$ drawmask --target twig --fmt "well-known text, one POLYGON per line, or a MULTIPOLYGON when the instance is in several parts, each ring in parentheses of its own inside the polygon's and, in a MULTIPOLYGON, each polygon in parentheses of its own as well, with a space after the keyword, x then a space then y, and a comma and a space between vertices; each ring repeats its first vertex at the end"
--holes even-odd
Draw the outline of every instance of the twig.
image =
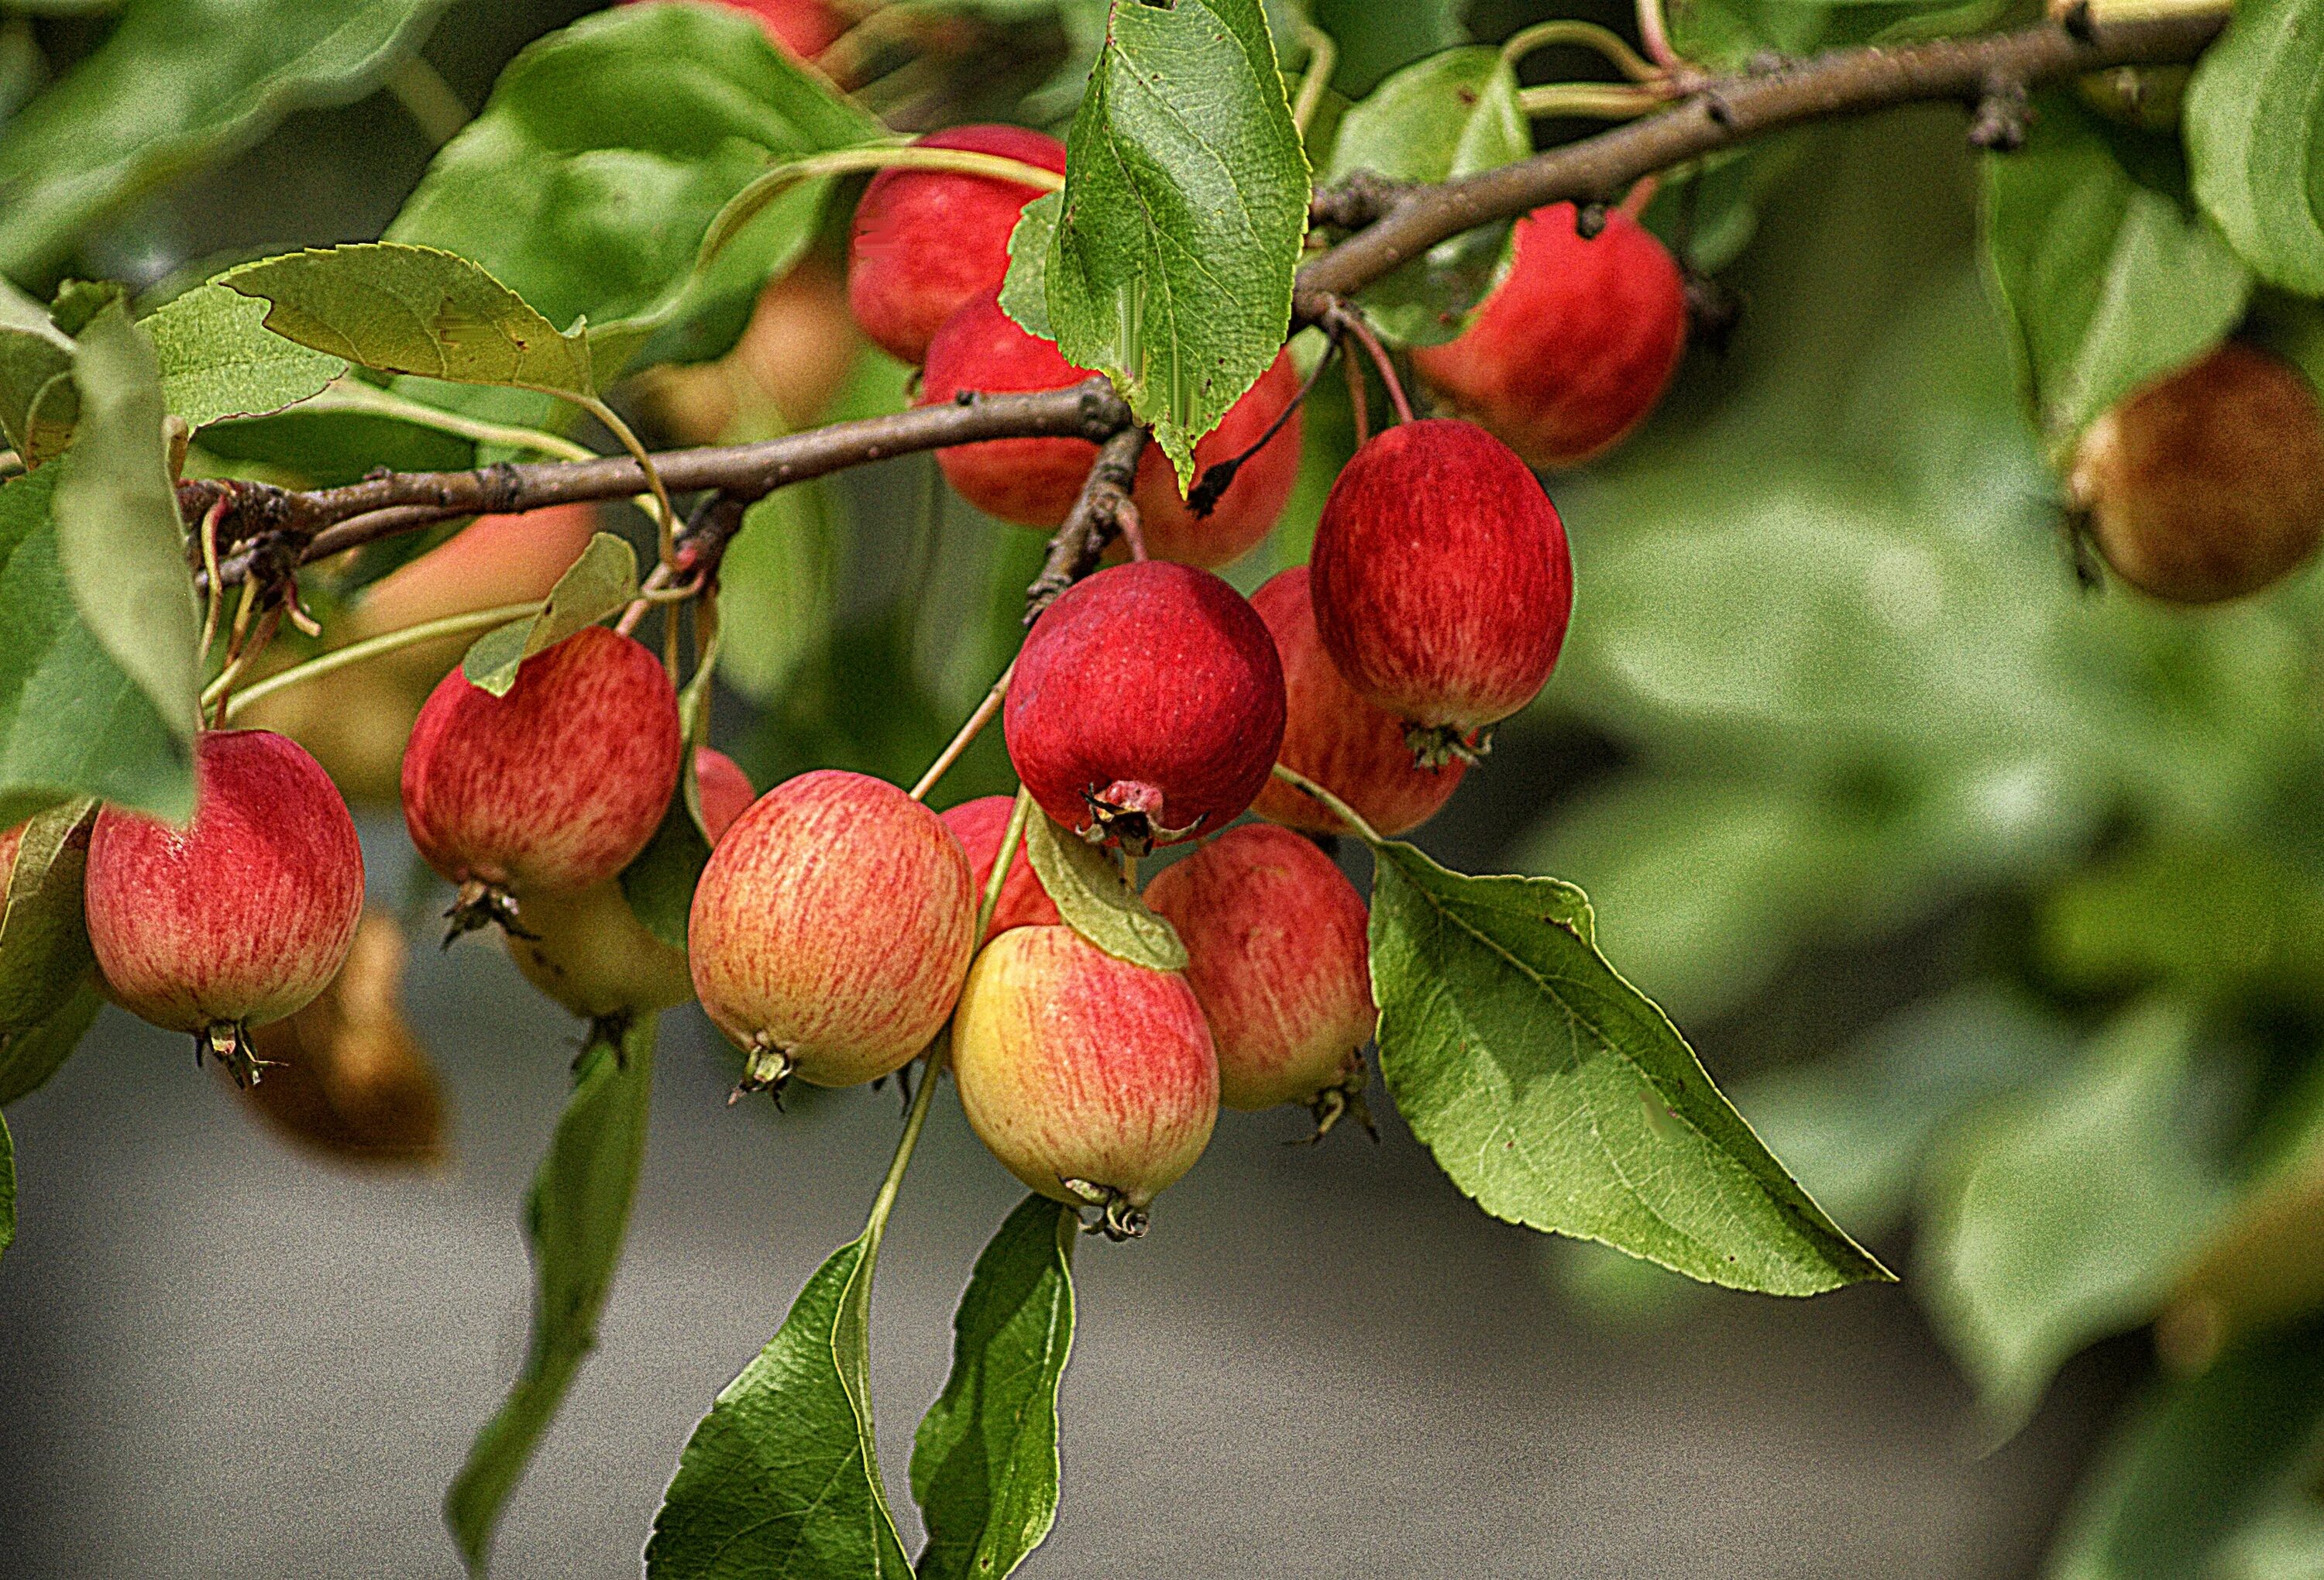
POLYGON ((964 724, 931 765, 909 793, 910 799, 922 802, 1001 709, 1014 673, 1013 658, 964 724))
POLYGON ((1319 322, 1335 334, 1343 333, 1352 336, 1369 355, 1379 375, 1400 422, 1414 421, 1414 412, 1389 354, 1360 310, 1338 301, 1325 310, 1319 322))
POLYGON ((1148 436, 1143 428, 1127 427, 1105 440, 1074 508, 1052 538, 1041 572, 1028 587, 1026 622, 1028 626, 1060 593, 1095 568, 1106 547, 1130 524, 1134 528, 1136 511, 1130 494, 1148 436))
POLYGON ((1240 468, 1260 454, 1306 402, 1341 344, 1341 332, 1330 327, 1325 349, 1290 402, 1277 414, 1259 438, 1240 454, 1208 466, 1186 496, 1186 503, 1196 519, 1208 518, 1232 483, 1240 468))

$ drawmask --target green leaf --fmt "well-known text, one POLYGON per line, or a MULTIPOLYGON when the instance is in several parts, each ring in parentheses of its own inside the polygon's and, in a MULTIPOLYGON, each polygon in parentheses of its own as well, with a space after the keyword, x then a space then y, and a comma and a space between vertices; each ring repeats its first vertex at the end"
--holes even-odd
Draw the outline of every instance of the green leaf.
POLYGON ((220 278, 226 288, 270 302, 264 326, 298 343, 366 367, 464 383, 514 387, 584 399, 596 393, 589 344, 579 323, 572 333, 561 333, 519 295, 467 259, 432 248, 390 243, 304 251, 238 267, 220 278))
POLYGON ((2043 1572, 2046 1580, 2182 1580, 2221 1574, 2221 1551, 2278 1497, 2293 1491, 2310 1466, 2319 1419, 2324 1419, 2324 1345, 2313 1329, 2238 1353, 2200 1376, 2165 1382, 2152 1388, 2076 1500, 2043 1572))
MULTIPOLYGON (((794 262, 812 240, 831 182, 816 179, 792 189, 756 216, 699 278, 692 272, 702 237, 726 202, 765 170, 768 161, 859 145, 891 135, 822 77, 772 47, 753 18, 737 8, 695 5, 632 5, 610 8, 531 43, 503 71, 482 114, 438 153, 386 239, 449 250, 478 263, 558 324, 592 323, 595 373, 606 384, 634 362, 715 358, 739 335, 762 282, 794 262)), ((456 391, 414 392, 439 402, 456 391)))
POLYGON ((1116 0, 1106 44, 1069 133, 1066 185, 1047 263, 1048 310, 1061 352, 1073 364, 1107 372, 1176 466, 1182 490, 1193 481, 1193 447, 1271 363, 1285 339, 1310 193, 1309 171, 1258 0, 1181 0, 1168 7, 1116 0))
POLYGON ((1399 841, 1377 846, 1370 941, 1382 1070, 1401 1113, 1457 1185, 1497 1218, 1602 1242, 1708 1282, 1783 1294, 1805 1294, 1891 1275, 1841 1232, 1774 1159, 1717 1089, 1671 1023, 1596 952, 1589 903, 1581 891, 1551 878, 1464 877, 1399 841))
POLYGON ((2157 1003, 2126 1012, 2078 1063, 2038 1089, 1999 1105, 1955 1137, 1931 1168, 1935 1185, 1920 1241, 1929 1301, 1941 1335, 1974 1379, 1992 1427, 2006 1436, 2028 1419, 2056 1367, 2086 1343, 2147 1320, 2174 1272, 2222 1206, 2220 1185, 2200 1155, 2190 1116, 2191 1017, 2177 1006, 2157 1003))
POLYGON ((106 1000, 92 976, 85 976, 76 987, 72 997, 41 1022, 27 1027, 0 1030, 0 1107, 12 1102, 43 1085, 70 1055, 92 1024, 106 1000))
POLYGON ((137 0, 105 43, 11 119, 0 144, 0 272, 23 278, 52 265, 89 223, 177 173, 201 167, 254 143, 286 114, 307 106, 353 102, 374 89, 392 66, 416 50, 447 0, 137 0))
MULTIPOLYGON (((475 442, 387 414, 358 409, 298 406, 258 418, 224 422, 204 429, 195 445, 195 453, 224 462, 254 463, 316 489, 353 483, 378 465, 399 471, 452 471, 467 469, 478 462, 475 442)), ((401 545, 402 539, 382 540, 401 545)))
POLYGON ((2250 273, 2209 220, 2183 213, 2174 197, 2142 184, 2116 155, 2115 138, 2083 110, 2069 92, 2044 95, 2024 150, 1985 159, 1984 232, 1990 268, 2011 326, 2020 372, 2043 427, 2057 447, 2070 446, 2090 422, 2138 385, 2192 360, 2222 338, 2242 317, 2252 289, 2250 273))
POLYGON ((1028 859, 1044 889, 1056 903, 1065 922, 1085 939, 1112 957, 1157 971, 1184 971, 1188 961, 1185 947, 1170 922, 1148 907, 1105 852, 1044 815, 1028 821, 1025 839, 1028 859))
POLYGON ((527 1199, 526 1226, 536 1265, 536 1289, 530 1348, 523 1371, 499 1412, 480 1432, 445 1500, 446 1517, 473 1572, 483 1573, 500 1514, 583 1361, 595 1346, 597 1326, 621 1254, 645 1144, 655 1047, 657 1018, 639 1015, 614 1035, 601 1023, 578 1062, 574 1089, 527 1199))
POLYGON ((78 392, 71 380, 73 348, 70 338, 57 327, 44 309, 0 280, 0 433, 29 466, 37 466, 62 451, 70 440, 78 409, 78 392))
POLYGON ((930 1535, 918 1566, 919 1580, 1000 1580, 1013 1571, 1051 1529, 1058 1498, 1058 1389, 1070 1350, 1074 1318, 1070 1262, 1079 1224, 1071 1210, 1035 1195, 1013 1211, 977 1261, 955 1318, 954 1367, 943 1392, 918 1427, 911 1465, 912 1487, 930 1535))
POLYGON ((82 893, 88 846, 97 808, 94 802, 82 797, 40 813, 24 826, 6 885, 5 910, 0 910, 0 1031, 28 1028, 47 1019, 72 999, 95 961, 83 915, 82 893))
POLYGON ((2324 294, 2324 0, 2249 0, 2236 6, 2225 34, 2200 57, 2186 96, 2182 124, 2195 195, 2246 262, 2268 282, 2307 296, 2324 294))
POLYGON ((78 613, 113 659, 136 683, 171 731, 190 742, 198 726, 200 620, 169 464, 164 409, 152 348, 116 301, 97 313, 78 335, 74 375, 82 408, 75 443, 51 499, 57 553, 78 613))
MULTIPOLYGON (((1529 122, 1518 104, 1517 78, 1497 49, 1471 46, 1444 51, 1397 71, 1343 116, 1323 184, 1328 186, 1360 170, 1402 182, 1442 182, 1526 158, 1533 151, 1529 122)), ((1431 344, 1453 337, 1506 266, 1510 225, 1503 222, 1462 232, 1370 286, 1360 296, 1384 332, 1403 342, 1431 344)))
POLYGON ((1393 71, 1424 57, 1470 41, 1462 19, 1469 8, 1468 0, 1414 0, 1390 5, 1376 0, 1314 0, 1311 12, 1316 24, 1333 38, 1341 51, 1333 79, 1339 90, 1352 95, 1366 93, 1393 71))
POLYGON ((678 700, 685 742, 680 776, 670 804, 651 841, 619 876, 625 899, 641 925, 668 948, 686 950, 693 893, 713 847, 701 808, 696 758, 697 749, 707 740, 711 682, 715 672, 721 638, 714 636, 711 649, 706 652, 678 700))
POLYGON ((1025 205, 1010 234, 1009 248, 1010 261, 1000 296, 1000 305, 1025 331, 1039 338, 1053 340, 1056 337, 1050 323, 1047 296, 1047 263, 1065 194, 1061 191, 1044 195, 1025 205))
POLYGON ((557 581, 539 614, 494 629, 472 644, 463 660, 462 669, 468 681, 496 696, 504 696, 514 684, 521 662, 628 605, 638 594, 636 553, 626 541, 612 534, 598 531, 580 556, 557 581))
POLYGON ((691 1435, 659 1514, 646 1554, 649 1580, 820 1580, 820 1576, 911 1580, 912 1569, 885 1500, 873 1438, 869 1390, 868 1313, 881 1227, 876 1225, 828 1258, 803 1289, 778 1333, 718 1399, 691 1435))
POLYGON ((177 297, 141 323, 155 347, 164 400, 169 411, 197 430, 222 418, 270 414, 317 394, 347 370, 346 362, 300 344, 265 328, 266 305, 214 281, 177 297))

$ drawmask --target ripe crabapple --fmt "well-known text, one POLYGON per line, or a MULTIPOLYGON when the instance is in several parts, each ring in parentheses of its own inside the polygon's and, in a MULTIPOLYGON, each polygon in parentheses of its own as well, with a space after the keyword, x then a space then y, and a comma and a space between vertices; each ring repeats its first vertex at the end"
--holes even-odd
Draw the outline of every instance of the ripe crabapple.
POLYGON ((405 819, 414 845, 436 872, 462 886, 455 930, 513 915, 512 905, 540 893, 576 893, 613 877, 642 850, 659 827, 678 778, 682 746, 675 692, 659 662, 641 645, 604 627, 591 626, 524 661, 509 693, 496 698, 455 670, 439 684, 421 710, 404 758, 401 783, 405 819))
POLYGON ((2209 603, 2252 594, 2277 582, 2310 558, 2324 537, 2324 418, 2315 393, 2295 369, 2248 344, 2229 341, 2196 362, 2136 389, 2094 422, 2080 441, 2069 485, 2100 553, 2122 578, 2156 598, 2178 603, 2209 603))
POLYGON ((961 997, 954 1031, 952 1059, 963 1107, 973 1130, 1003 1164, 1034 1191, 1064 1203, 1102 1209, 1103 1227, 1117 1239, 1141 1233, 1152 1198, 1193 1167, 1215 1126, 1220 1072, 1202 1008, 1183 975, 1151 970, 1114 959, 1064 925, 1015 928, 982 950, 961 997))
MULTIPOLYGON (((506 949, 520 971, 536 988, 573 1014, 593 1021, 619 1015, 650 1013, 684 1003, 695 997, 687 952, 666 945, 639 921, 617 877, 573 894, 553 892, 527 894, 522 905, 523 933, 506 933, 506 949)), ((730 758, 702 747, 696 752, 696 768, 706 829, 713 844, 755 799, 750 782, 730 758)))
POLYGON ((1422 380, 1457 411, 1487 427, 1536 467, 1574 466, 1609 449, 1634 428, 1659 400, 1683 354, 1687 326, 1685 291, 1680 270, 1660 241, 1625 213, 1611 213, 1600 233, 1586 241, 1578 234, 1576 205, 1563 201, 1536 210, 1517 223, 1509 272, 1480 306, 1466 332, 1446 344, 1415 349, 1414 364, 1422 380))
POLYGON ((342 968, 360 916, 364 877, 356 832, 346 804, 318 763, 289 739, 264 730, 205 731, 196 741, 197 804, 192 822, 182 830, 115 806, 102 809, 91 834, 85 877, 85 916, 97 963, 114 1000, 156 1025, 192 1033, 245 1084, 257 1079, 259 1064, 247 1042, 246 1028, 289 1015, 313 999, 342 968))
MULTIPOLYGON (((812 60, 830 46, 850 26, 847 17, 825 0, 715 0, 716 4, 756 18, 772 43, 786 53, 801 60, 812 60)), ((640 0, 623 0, 632 5, 640 0)))
MULTIPOLYGON (((1429 768, 1416 763, 1401 721, 1354 694, 1323 648, 1314 619, 1307 565, 1281 571, 1255 592, 1250 601, 1274 637, 1285 674, 1287 722, 1277 761, 1341 797, 1379 834, 1393 837, 1425 823, 1439 811, 1464 776, 1468 764, 1457 757, 1429 768)), ((1312 795, 1272 776, 1254 804, 1254 812, 1277 822, 1318 833, 1347 832, 1342 822, 1312 795)))
POLYGON ((1186 975, 1211 1027, 1219 1063, 1221 1102, 1250 1111, 1291 1102, 1307 1107, 1314 1116, 1318 1139, 1350 1109, 1371 1130, 1361 1098, 1367 1073, 1359 1051, 1376 1031, 1378 1017, 1369 974, 1368 908, 1336 864, 1305 837, 1266 823, 1233 828, 1155 877, 1144 893, 1148 905, 1174 923, 1189 956, 1186 975))
MULTIPOLYGON (((1196 517, 1181 494, 1167 456, 1151 445, 1141 456, 1133 490, 1146 546, 1154 557, 1212 568, 1235 560, 1262 539, 1278 519, 1296 481, 1300 459, 1301 421, 1295 414, 1263 448, 1243 464, 1208 516, 1196 517)), ((928 349, 921 403, 940 405, 965 391, 993 393, 1037 392, 1072 387, 1093 375, 1065 361, 1055 343, 1028 334, 1001 309, 996 291, 971 300, 944 323, 928 349)), ((1048 530, 1061 524, 1071 511, 1096 455, 1096 446, 1085 440, 1051 437, 990 440, 938 450, 937 459, 952 489, 975 507, 1002 519, 1048 530)), ((1298 396, 1299 376, 1286 350, 1194 448, 1195 473, 1248 451, 1298 396)))
POLYGON ((1116 842, 1131 854, 1222 828, 1247 809, 1267 781, 1284 735, 1285 703, 1281 665, 1265 624, 1234 589, 1208 571, 1149 560, 1103 570, 1063 592, 1037 620, 1020 651, 1003 713, 1005 743, 1021 782, 1051 819, 1094 841, 1116 842))
MULTIPOLYGON (((993 795, 970 800, 940 814, 960 841, 971 864, 973 889, 981 898, 1002 841, 1014 804, 1011 796, 993 795)), ((987 938, 1019 926, 1062 924, 1062 917, 1031 867, 1024 842, 1019 841, 988 926, 987 938)))
MULTIPOLYGON (((921 363, 939 326, 973 297, 998 292, 1010 264, 1008 243, 1023 207, 1041 195, 1040 188, 1001 179, 947 170, 890 168, 873 177, 856 208, 850 239, 848 299, 857 324, 872 341, 906 363, 921 363)), ((1065 169, 1066 148, 1047 134, 1012 125, 987 124, 951 128, 917 140, 914 146, 991 154, 1059 173, 1065 169)))
POLYGON ((1474 424, 1436 418, 1401 424, 1372 438, 1347 463, 1325 501, 1312 555, 1310 589, 1319 635, 1334 666, 1357 694, 1405 721, 1416 759, 1425 766, 1483 749, 1485 730, 1536 696, 1553 669, 1568 625, 1572 598, 1572 571, 1563 523, 1534 475, 1507 446, 1474 424))
POLYGON ((959 841, 937 815, 885 782, 849 772, 819 769, 788 780, 755 803, 721 838, 698 881, 690 914, 689 946, 694 986, 707 1014, 749 1056, 742 1090, 779 1085, 793 1075, 818 1086, 848 1086, 877 1079, 902 1067, 933 1039, 953 1010, 971 954, 975 903, 969 865, 959 841))

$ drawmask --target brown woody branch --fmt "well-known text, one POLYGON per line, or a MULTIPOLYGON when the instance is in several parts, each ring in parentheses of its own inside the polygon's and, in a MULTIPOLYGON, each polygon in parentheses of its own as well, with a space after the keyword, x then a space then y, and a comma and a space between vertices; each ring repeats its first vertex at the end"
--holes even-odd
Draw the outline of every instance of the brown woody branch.
POLYGON ((1135 543, 1139 518, 1130 494, 1148 436, 1142 427, 1126 427, 1104 442, 1071 512, 1051 539, 1042 569, 1028 587, 1026 623, 1030 624, 1062 592, 1094 570, 1106 548, 1119 537, 1130 536, 1135 543))
MULTIPOLYGON (((2226 8, 2211 13, 2096 25, 2085 14, 2009 32, 1891 48, 1849 49, 1708 82, 1666 110, 1498 169, 1442 185, 1401 186, 1364 176, 1316 197, 1315 222, 1354 233, 1301 267, 1294 289, 1293 326, 1315 322, 1334 304, 1453 234, 1559 200, 1610 204, 1639 179, 1785 127, 1920 102, 1952 100, 1978 108, 1983 139, 2005 147, 2024 91, 2035 84, 2126 65, 2190 61, 2226 24, 2226 8)), ((626 456, 503 466, 452 473, 384 473, 345 488, 295 493, 259 484, 203 480, 180 485, 180 511, 195 521, 222 498, 227 501, 232 553, 221 563, 221 580, 231 583, 262 566, 269 574, 349 547, 460 516, 629 497, 645 490, 642 470, 626 456)), ((1106 382, 1096 379, 1065 391, 984 397, 829 427, 761 444, 696 448, 658 455, 656 464, 671 492, 715 490, 750 501, 779 486, 899 455, 1001 436, 1075 436, 1102 443, 1130 424, 1130 412, 1106 382)))

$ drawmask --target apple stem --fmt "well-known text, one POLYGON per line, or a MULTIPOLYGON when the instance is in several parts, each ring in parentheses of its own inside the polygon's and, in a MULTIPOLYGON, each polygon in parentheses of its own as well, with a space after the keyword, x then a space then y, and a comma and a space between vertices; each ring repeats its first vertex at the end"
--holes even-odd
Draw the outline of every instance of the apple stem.
POLYGON ((222 494, 204 513, 200 525, 199 537, 207 583, 205 619, 198 654, 205 662, 217 634, 222 602, 222 589, 217 573, 218 562, 217 541, 217 528, 226 513, 231 495, 222 494))
POLYGON ((311 681, 366 660, 417 644, 446 637, 484 630, 538 614, 543 605, 537 601, 466 612, 414 624, 342 647, 267 676, 235 693, 223 710, 223 717, 229 721, 250 704, 272 693, 311 681))
POLYGON ((1326 347, 1291 400, 1279 411, 1258 440, 1239 455, 1208 466, 1185 498, 1190 510, 1199 519, 1210 516, 1242 466, 1259 455, 1302 408, 1317 385, 1334 354, 1342 349, 1340 331, 1326 330, 1326 347))
POLYGON ((930 766, 909 793, 911 800, 922 801, 997 713, 1006 695, 1016 666, 1013 658, 964 724, 930 766))
POLYGON ((1360 310, 1344 301, 1335 301, 1324 315, 1323 322, 1351 334, 1368 354, 1385 387, 1399 422, 1414 421, 1414 412, 1389 354, 1360 310))
POLYGON ((1308 51, 1308 58, 1297 93, 1291 107, 1293 124, 1303 140, 1329 86, 1338 58, 1338 48, 1333 36, 1303 15, 1296 19, 1296 36, 1308 51))
POLYGON ((1277 761, 1271 770, 1274 776, 1316 800, 1370 845, 1377 847, 1386 842, 1385 838, 1347 803, 1316 782, 1277 761))
POLYGON ((1503 64, 1514 68, 1522 58, 1538 49, 1560 45, 1578 46, 1591 50, 1636 83, 1657 83, 1665 78, 1665 70, 1639 56, 1623 39, 1606 28, 1588 22, 1566 19, 1545 22, 1520 30, 1505 42, 1500 52, 1503 64))

